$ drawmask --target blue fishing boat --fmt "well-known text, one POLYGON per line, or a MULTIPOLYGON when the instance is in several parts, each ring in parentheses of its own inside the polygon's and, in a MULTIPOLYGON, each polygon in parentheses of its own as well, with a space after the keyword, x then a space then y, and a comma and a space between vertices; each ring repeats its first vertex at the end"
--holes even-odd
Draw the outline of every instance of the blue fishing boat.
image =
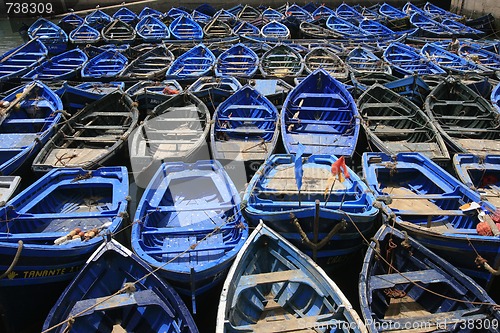
POLYGON ((86 24, 82 24, 76 28, 69 33, 69 41, 74 44, 94 44, 100 41, 101 35, 99 31, 86 24))
POLYGON ((352 327, 349 331, 355 333, 366 332, 365 326, 340 289, 328 276, 325 272, 306 255, 265 224, 260 223, 248 238, 230 270, 224 284, 217 314, 216 332, 277 332, 294 331, 298 328, 341 327, 352 327))
POLYGON ((301 7, 309 13, 313 13, 314 11, 317 7, 318 6, 316 2, 311 1, 301 7))
POLYGON ((386 19, 387 23, 386 23, 391 29, 398 30, 403 30, 409 28, 410 24, 409 22, 410 16, 406 13, 399 9, 387 3, 382 3, 384 4, 379 5, 377 9, 376 9, 380 15, 386 19))
POLYGON ((74 332, 93 331, 111 331, 115 330, 148 332, 199 333, 196 325, 186 306, 173 287, 165 283, 154 273, 148 265, 124 246, 112 239, 102 243, 87 261, 82 269, 61 295, 49 313, 43 325, 43 331, 62 332, 69 329, 74 332), (94 276, 99 276, 97 282, 94 276))
POLYGON ((179 40, 201 40, 203 37, 203 30, 201 26, 193 19, 189 16, 182 15, 173 20, 169 27, 170 32, 173 37, 179 40))
POLYGON ((453 165, 456 173, 461 182, 480 194, 482 199, 486 200, 495 206, 499 211, 500 207, 500 155, 487 155, 483 157, 470 154, 455 154, 453 158, 453 165))
POLYGON ((174 19, 182 15, 188 16, 189 14, 188 12, 183 9, 175 7, 172 7, 166 14, 166 16, 172 19, 174 19))
POLYGON ((214 114, 214 122, 211 127, 210 136, 212 157, 220 161, 244 161, 248 164, 257 163, 261 163, 270 156, 274 150, 279 137, 279 113, 275 106, 264 96, 254 88, 249 85, 243 87, 219 105, 214 114))
POLYGON ((287 153, 296 153, 301 145, 305 146, 304 154, 308 155, 315 154, 328 154, 339 156, 351 157, 354 153, 359 134, 360 122, 356 105, 351 95, 342 84, 331 76, 324 69, 318 69, 309 75, 289 93, 283 105, 281 116, 281 130, 283 142, 287 153))
POLYGON ((242 87, 241 83, 235 77, 229 76, 223 77, 201 77, 189 86, 188 89, 206 105, 212 114, 213 114, 219 105, 242 87))
POLYGON ((311 13, 306 10, 295 3, 289 6, 288 7, 288 3, 285 9, 285 16, 292 16, 300 20, 301 21, 309 21, 313 19, 311 13))
POLYGON ((89 14, 85 17, 85 23, 89 25, 95 29, 100 31, 103 27, 110 23, 113 19, 111 16, 102 11, 98 9, 96 9, 96 10, 89 14))
POLYGON ((369 33, 380 38, 397 38, 403 35, 412 35, 416 33, 418 29, 414 29, 399 31, 395 31, 389 28, 385 25, 377 21, 373 20, 364 20, 359 23, 358 27, 369 33))
POLYGON ((332 9, 323 4, 316 8, 314 12, 312 12, 312 16, 314 20, 321 18, 327 19, 330 15, 335 14, 335 11, 332 9))
POLYGON ((393 69, 393 72, 403 76, 415 74, 423 75, 430 74, 445 74, 446 72, 441 68, 424 57, 416 50, 410 46, 398 42, 394 42, 387 47, 383 54, 383 59, 391 65, 393 69))
POLYGON ((246 21, 241 21, 237 23, 236 23, 234 27, 232 28, 232 32, 234 35, 243 36, 260 36, 260 29, 251 23, 246 21))
POLYGON ((379 84, 375 83, 364 92, 357 100, 361 123, 367 136, 369 143, 379 150, 389 155, 394 155, 400 152, 418 151, 439 163, 445 164, 449 162, 450 155, 443 139, 435 126, 421 109, 401 94, 379 84))
MULTIPOLYGON (((418 106, 422 107, 428 94, 430 93, 431 87, 427 83, 421 76, 417 75, 410 75, 403 78, 390 81, 382 84, 387 88, 388 88, 402 96, 408 99, 418 106)), ((441 76, 434 76, 439 78, 441 76)))
POLYGON ((174 58, 174 56, 170 50, 163 44, 159 44, 159 45, 135 58, 132 62, 129 63, 119 75, 120 77, 130 79, 140 79, 161 80, 164 76, 167 70, 174 58))
POLYGON ((138 36, 148 43, 157 43, 161 42, 170 38, 170 30, 161 20, 156 17, 152 16, 145 16, 138 22, 135 28, 138 36))
POLYGON ((37 39, 33 39, 22 45, 8 51, 1 56, 0 57, 0 82, 6 81, 13 78, 17 78, 25 74, 43 61, 48 56, 48 51, 44 44, 37 39))
POLYGON ((479 194, 473 191, 448 173, 427 157, 419 153, 401 153, 391 156, 380 153, 363 153, 363 174, 370 188, 378 197, 378 201, 385 202, 382 206, 383 216, 388 223, 404 231, 423 245, 487 288, 495 276, 483 268, 484 262, 476 262, 479 256, 497 269, 500 261, 500 237, 484 234, 478 213, 473 207, 469 212, 464 211, 472 202, 479 207, 483 206, 494 211, 494 206, 486 202, 482 202, 479 194))
POLYGON ((199 24, 203 24, 201 25, 208 23, 212 18, 211 16, 203 13, 196 10, 193 10, 193 11, 191 14, 192 19, 199 24))
POLYGON ((207 106, 189 91, 185 91, 171 96, 162 103, 156 106, 148 115, 132 135, 129 141, 129 155, 136 185, 141 188, 146 188, 155 174, 164 162, 192 162, 204 159, 210 159, 209 150, 206 142, 209 134, 211 117, 207 106))
POLYGON ((129 8, 125 7, 121 7, 113 14, 112 18, 114 19, 118 19, 128 24, 132 25, 136 24, 139 20, 138 16, 132 11, 129 8))
POLYGON ((141 19, 147 16, 153 16, 158 18, 161 19, 165 16, 164 13, 163 13, 158 10, 145 6, 138 15, 139 19, 141 19))
POLYGON ((476 73, 484 75, 491 75, 492 71, 478 64, 468 60, 454 53, 453 53, 431 43, 427 43, 422 47, 420 51, 422 55, 442 68, 446 70, 451 74, 458 74, 463 75, 471 73, 476 73))
MULTIPOLYGON (((500 320, 500 314, 495 303, 480 286, 449 263, 406 234, 385 223, 377 232, 369 246, 364 259, 359 281, 360 305, 362 314, 371 333, 387 332, 386 327, 418 327, 417 331, 437 331, 456 332, 469 330, 458 327, 471 320, 478 322, 500 320)), ((496 332, 496 328, 485 328, 483 332, 496 332)))
POLYGON ((257 226, 262 221, 316 261, 320 265, 337 266, 350 260, 355 253, 362 247, 362 236, 371 234, 379 210, 372 206, 375 199, 361 179, 346 166, 343 157, 339 159, 332 155, 312 155, 305 158, 301 156, 277 154, 268 158, 255 174, 246 189, 243 199, 244 205, 242 211, 250 225, 257 226), (332 168, 337 169, 332 175, 332 168))
POLYGON ((84 23, 84 18, 74 13, 70 13, 65 16, 59 20, 58 25, 59 26, 67 33, 68 33, 84 23))
POLYGON ((204 3, 195 8, 196 12, 197 11, 210 16, 214 16, 217 10, 211 5, 206 3, 204 3))
POLYGON ((401 10, 387 3, 383 3, 379 8, 378 10, 380 14, 386 17, 391 20, 403 19, 408 18, 408 14, 401 10))
POLYGON ((254 76, 258 69, 259 56, 250 48, 243 43, 239 43, 234 45, 229 49, 220 54, 216 62, 214 70, 216 76, 227 76, 244 77, 249 78, 254 76))
POLYGON ((5 288, 15 287, 22 288, 33 285, 37 285, 44 288, 50 287, 51 283, 69 281, 75 277, 86 261, 102 242, 102 235, 108 233, 117 233, 127 215, 128 175, 125 167, 107 167, 92 171, 67 168, 55 169, 43 176, 9 201, 9 205, 2 208, 0 214, 3 221, 9 221, 0 225, 0 269, 5 273, 19 251, 17 263, 9 269, 8 278, 0 279, 0 287, 5 288))
POLYGON ((60 88, 55 91, 62 101, 66 111, 72 116, 82 109, 88 104, 100 99, 106 95, 118 89, 124 90, 124 82, 111 82, 107 83, 95 82, 86 82, 73 86, 66 82, 64 82, 61 88, 60 88))
POLYGON ((62 116, 63 105, 60 99, 53 91, 40 81, 34 81, 26 85, 20 87, 15 90, 9 95, 3 98, 3 105, 1 117, 0 132, 0 173, 3 175, 11 175, 29 163, 51 137, 54 135, 56 127, 60 121, 62 116))
POLYGON ((438 38, 449 37, 457 33, 456 31, 428 17, 428 16, 417 13, 414 13, 410 18, 410 23, 415 27, 420 29, 420 35, 425 37, 429 37, 438 38))
POLYGON ((345 38, 357 38, 372 37, 372 34, 367 31, 365 31, 357 26, 344 19, 340 18, 335 15, 331 15, 326 22, 326 26, 330 29, 334 31, 345 38))
POLYGON ((118 52, 112 50, 108 50, 96 56, 88 61, 84 66, 81 71, 81 77, 84 79, 109 78, 113 78, 117 76, 126 67, 128 63, 128 59, 122 54, 118 52))
POLYGON ((492 52, 482 48, 475 46, 467 44, 462 44, 459 49, 459 54, 464 57, 478 64, 496 72, 500 71, 500 56, 498 53, 492 52))
POLYGON ((138 125, 139 112, 130 97, 120 90, 115 91, 88 105, 66 122, 44 146, 31 164, 34 172, 46 172, 54 168, 71 167, 75 168, 92 169, 113 163, 113 159, 117 157, 125 147, 128 138, 132 131, 138 125))
POLYGON ((324 70, 333 77, 344 82, 349 78, 349 69, 345 62, 337 55, 335 51, 327 47, 314 47, 306 54, 304 58, 305 66, 305 71, 309 73, 313 72, 318 69, 322 69, 324 70))
POLYGON ((134 101, 138 103, 138 109, 143 114, 147 114, 153 110, 157 106, 168 100, 172 97, 182 92, 183 90, 182 86, 175 80, 154 81, 148 80, 140 80, 125 91, 134 101))
POLYGON ((393 74, 390 66, 382 61, 381 59, 368 49, 362 47, 358 47, 351 50, 348 54, 346 58, 346 63, 349 67, 351 71, 361 74, 372 73, 382 73, 393 74))
POLYGON ((449 19, 445 19, 440 23, 444 26, 454 31, 454 33, 456 36, 476 38, 476 39, 486 34, 482 31, 477 29, 475 29, 459 22, 449 19))
POLYGON ((51 58, 29 72, 22 77, 23 80, 37 80, 52 81, 73 79, 79 75, 81 69, 88 59, 87 55, 79 49, 73 49, 51 58))
POLYGON ((430 93, 427 97, 424 106, 428 116, 435 124, 449 147, 451 151, 459 153, 470 153, 482 156, 490 154, 500 154, 500 124, 498 121, 499 114, 487 100, 482 97, 458 79, 452 77, 448 77, 437 85, 430 93))
POLYGON ((284 14, 276 10, 269 7, 262 12, 262 17, 270 21, 274 20, 279 21, 283 19, 284 18, 284 14))
POLYGON ((28 35, 30 39, 38 39, 46 46, 49 53, 54 54, 59 54, 63 52, 67 49, 68 36, 64 30, 52 22, 44 18, 40 18, 30 26, 28 30, 28 35))
POLYGON ((215 55, 203 44, 198 44, 198 45, 187 51, 173 61, 166 74, 167 76, 184 77, 199 77, 208 75, 214 66, 216 61, 215 55))
POLYGON ((273 20, 261 27, 261 35, 266 38, 290 39, 290 31, 287 26, 282 23, 281 23, 277 21, 273 20))
POLYGON ((132 249, 146 262, 157 269, 158 275, 172 283, 180 293, 194 296, 206 292, 222 280, 248 236, 248 228, 240 212, 240 196, 222 165, 216 161, 201 161, 191 164, 179 162, 163 163, 145 191, 138 206, 134 220, 141 223, 133 223, 131 240, 132 249))
POLYGON ((436 5, 433 4, 429 2, 427 2, 423 7, 425 11, 434 16, 438 17, 442 20, 447 19, 449 19, 457 21, 461 21, 465 19, 465 17, 445 10, 436 5))
POLYGON ((342 3, 336 8, 335 15, 340 18, 356 25, 363 21, 364 19, 363 15, 356 10, 351 6, 345 3, 342 3))
POLYGON ((279 43, 269 50, 264 53, 259 64, 259 69, 263 77, 293 77, 298 76, 303 72, 304 65, 302 55, 288 45, 279 43))

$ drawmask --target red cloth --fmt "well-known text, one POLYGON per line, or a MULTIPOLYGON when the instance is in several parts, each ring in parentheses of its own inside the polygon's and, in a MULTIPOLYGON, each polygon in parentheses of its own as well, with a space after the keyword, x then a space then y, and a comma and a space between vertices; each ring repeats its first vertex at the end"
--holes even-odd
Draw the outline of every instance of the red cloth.
POLYGON ((346 165, 344 156, 341 156, 337 161, 332 164, 331 169, 332 174, 337 176, 340 180, 341 176, 341 172, 343 174, 345 178, 350 178, 350 176, 346 165))

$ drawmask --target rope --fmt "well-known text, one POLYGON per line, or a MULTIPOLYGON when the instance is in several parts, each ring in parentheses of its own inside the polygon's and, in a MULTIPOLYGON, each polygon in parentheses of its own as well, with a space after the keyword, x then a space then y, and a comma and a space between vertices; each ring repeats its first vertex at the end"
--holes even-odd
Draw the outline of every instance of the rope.
MULTIPOLYGON (((466 300, 450 297, 440 293, 427 288, 423 286, 412 280, 406 276, 390 263, 382 256, 378 257, 385 262, 391 270, 398 274, 410 283, 419 288, 427 292, 439 297, 456 302, 467 304, 476 305, 482 305, 496 307, 498 304, 476 301, 472 301, 466 300)), ((339 211, 346 216, 355 228, 366 244, 375 251, 380 251, 376 249, 378 248, 372 246, 352 219, 345 211, 339 211)), ((379 277, 382 279, 384 277, 379 277)))
POLYGON ((23 242, 24 241, 20 240, 18 242, 18 247, 15 255, 13 260, 11 264, 8 268, 0 277, 0 279, 2 279, 10 274, 11 271, 13 270, 17 263, 20 257, 21 253, 23 249, 23 242))
POLYGON ((322 248, 330 241, 333 236, 342 230, 345 230, 347 226, 347 222, 343 219, 330 230, 326 237, 325 237, 319 242, 315 243, 310 240, 307 235, 303 230, 301 226, 299 221, 293 213, 290 214, 291 219, 291 223, 295 226, 301 236, 302 241, 313 250, 318 250, 322 248))
MULTIPOLYGON (((134 288, 136 284, 142 281, 151 275, 155 274, 155 273, 184 255, 191 250, 196 248, 199 244, 220 231, 223 226, 233 222, 236 216, 240 213, 242 208, 236 208, 236 212, 231 216, 227 218, 225 222, 215 227, 211 232, 206 234, 201 240, 190 246, 185 250, 163 264, 153 269, 147 274, 135 281, 125 283, 121 289, 99 301, 69 318, 52 326, 40 333, 47 333, 67 323, 70 329, 75 317, 78 317, 119 294, 126 292, 128 292, 134 288)), ((241 223, 234 227, 240 229, 247 227, 241 223)), ((151 214, 153 214, 156 210, 145 215, 142 219, 144 219, 151 214)), ((113 235, 115 235, 120 232, 131 226, 132 224, 131 224, 113 235)), ((208 217, 211 220, 215 223, 209 215, 205 212, 204 212, 208 217)), ((133 223, 141 223, 141 220, 138 220, 133 223)), ((63 331, 66 333, 70 331, 63 331)))

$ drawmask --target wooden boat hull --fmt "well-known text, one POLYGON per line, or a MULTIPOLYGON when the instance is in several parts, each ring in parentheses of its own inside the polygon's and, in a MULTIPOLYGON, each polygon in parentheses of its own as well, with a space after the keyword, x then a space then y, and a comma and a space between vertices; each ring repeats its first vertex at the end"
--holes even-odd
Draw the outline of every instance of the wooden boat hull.
MULTIPOLYGON (((490 266, 496 268, 500 267, 500 242, 498 237, 492 236, 484 236, 477 233, 476 226, 479 221, 476 215, 467 215, 458 208, 464 204, 481 201, 480 195, 471 190, 422 154, 416 153, 400 153, 393 158, 381 153, 364 153, 363 158, 363 174, 370 188, 379 196, 379 201, 387 202, 382 209, 385 219, 390 224, 395 223, 398 229, 405 231, 413 238, 474 279, 483 287, 489 288, 494 278, 492 274, 476 264, 475 260, 478 255, 486 259, 490 266)), ((494 211, 494 207, 488 203, 482 204, 494 211)))
POLYGON ((61 120, 63 105, 59 97, 40 81, 33 81, 33 82, 19 88, 2 100, 12 103, 16 106, 16 110, 8 113, 3 115, 0 127, 0 173, 3 175, 10 175, 30 163, 34 157, 51 137, 55 134, 56 127, 61 120))
POLYGON ((252 163, 256 162, 261 163, 274 151, 279 137, 279 114, 277 109, 266 97, 261 95, 258 91, 249 85, 246 85, 231 96, 227 100, 220 104, 215 113, 213 126, 211 126, 210 137, 212 156, 219 161, 244 161, 248 163, 252 163))
POLYGON ((40 18, 36 21, 29 27, 28 32, 30 39, 38 39, 46 46, 49 53, 54 54, 59 54, 63 52, 67 49, 68 37, 65 31, 58 26, 52 22, 44 18, 40 18))
POLYGON ((192 92, 197 97, 207 106, 211 114, 213 114, 219 105, 242 87, 240 82, 235 77, 220 77, 216 78, 210 77, 201 77, 189 86, 188 90, 192 92))
POLYGON ((471 153, 479 155, 494 154, 500 152, 500 124, 494 120, 498 118, 498 113, 494 110, 489 102, 458 80, 449 77, 432 90, 426 99, 425 104, 425 110, 430 119, 435 122, 436 126, 452 152, 471 153))
POLYGON ((322 69, 318 69, 307 77, 289 93, 284 103, 281 115, 281 130, 283 142, 287 153, 296 153, 299 143, 305 146, 305 154, 331 154, 337 156, 346 156, 350 158, 353 154, 359 134, 359 119, 356 105, 352 97, 342 84, 322 69))
POLYGON ((173 61, 166 73, 167 76, 191 78, 195 77, 206 76, 212 71, 216 61, 215 55, 203 44, 199 44, 184 53, 173 61))
POLYGON ((108 78, 109 79, 113 78, 123 71, 128 63, 128 59, 122 54, 113 50, 108 50, 91 59, 84 65, 81 71, 81 75, 82 79, 89 80, 104 79, 108 78))
POLYGON ((141 258, 154 267, 158 267, 158 275, 172 283, 177 289, 179 293, 193 296, 208 291, 222 279, 248 236, 248 230, 243 218, 239 212, 240 197, 235 187, 220 163, 216 161, 200 161, 189 165, 178 162, 162 164, 158 171, 146 190, 138 206, 134 220, 142 222, 132 225, 132 248, 141 258), (198 202, 195 206, 188 202, 198 202), (151 200, 154 196, 160 200, 151 200))
MULTIPOLYGON (((464 328, 458 328, 464 317, 478 322, 491 320, 496 321, 500 316, 499 310, 495 310, 494 302, 479 285, 450 264, 404 233, 384 224, 376 234, 367 251, 360 276, 359 288, 360 292, 360 303, 364 320, 368 323, 370 332, 383 332, 385 326, 398 327, 416 327, 420 330, 444 330, 448 332, 457 332, 464 328), (471 304, 473 302, 491 304, 491 306, 483 306, 471 304)), ((495 328, 486 328, 485 331, 494 332, 495 328)))
POLYGON ((0 82, 2 82, 22 76, 39 64, 47 57, 48 51, 44 44, 37 39, 34 39, 22 45, 7 52, 0 57, 0 82))
POLYGON ((482 199, 491 202, 497 209, 500 209, 500 159, 499 155, 487 155, 483 158, 472 154, 455 154, 453 158, 453 165, 458 178, 466 185, 480 194, 482 199))
POLYGON ((343 182, 337 181, 332 185, 328 183, 331 165, 338 159, 328 155, 311 155, 303 165, 303 184, 300 195, 295 184, 294 155, 272 155, 257 171, 248 186, 243 198, 244 206, 243 213, 251 225, 257 225, 259 220, 263 220, 269 227, 278 232, 302 251, 316 259, 318 263, 328 266, 334 266, 348 262, 361 247, 361 234, 368 236, 372 231, 379 210, 372 206, 374 199, 369 193, 365 195, 362 189, 365 185, 358 178, 349 171, 351 178, 343 182), (332 190, 326 205, 324 193, 328 193, 331 186, 332 190), (314 236, 315 220, 318 224, 318 235, 314 236), (312 244, 317 244, 321 242, 323 246, 313 250, 312 244), (359 197, 355 199, 357 190, 359 197))
POLYGON ((368 140, 379 150, 389 155, 393 155, 402 152, 418 151, 424 154, 438 163, 445 164, 451 159, 444 141, 436 128, 422 110, 401 95, 379 84, 374 84, 358 98, 358 104, 359 113, 362 118, 362 125, 368 137, 368 140))
POLYGON ((107 95, 84 108, 66 123, 43 148, 33 162, 32 169, 36 172, 46 172, 53 168, 70 167, 78 167, 86 169, 92 169, 109 163, 124 147, 128 137, 138 123, 139 113, 132 100, 123 92, 118 90, 107 95))
POLYGON ((146 52, 139 56, 127 65, 119 75, 120 77, 133 80, 140 79, 159 80, 163 79, 167 70, 174 58, 174 56, 171 51, 167 49, 165 45, 161 44, 146 52))
POLYGON ((215 65, 214 70, 216 76, 229 76, 249 78, 254 76, 258 69, 259 58, 253 50, 242 43, 238 43, 222 53, 218 57, 215 65))
POLYGON ((209 149, 206 142, 209 134, 211 117, 206 105, 190 92, 188 91, 170 98, 153 109, 152 113, 145 118, 143 122, 133 134, 129 142, 129 151, 135 183, 142 188, 146 188, 162 164, 167 161, 177 161, 192 162, 209 158, 209 149))
POLYGON ((128 176, 126 167, 110 167, 96 170, 90 173, 81 169, 56 169, 45 175, 10 201, 14 206, 4 207, 0 212, 4 219, 7 217, 13 220, 7 225, 3 225, 0 231, 0 267, 5 273, 20 247, 22 250, 16 265, 9 273, 9 278, 0 279, 0 286, 5 287, 16 286, 41 285, 71 280, 78 272, 88 258, 102 242, 101 236, 91 237, 84 241, 79 238, 70 242, 66 236, 77 227, 86 233, 95 228, 98 234, 107 232, 114 233, 118 231, 127 212, 128 176), (53 242, 63 236, 64 242, 58 245, 53 242), (22 247, 17 243, 22 240, 22 247))
POLYGON ((48 330, 62 322, 72 319, 71 324, 67 323, 59 326, 53 332, 62 332, 68 327, 76 331, 91 331, 120 329, 132 331, 148 328, 147 332, 161 331, 166 327, 174 327, 171 331, 176 333, 185 332, 197 333, 198 330, 192 317, 183 301, 172 287, 162 282, 158 276, 153 273, 148 265, 122 245, 112 240, 102 244, 89 259, 82 270, 65 290, 49 313, 43 325, 43 330, 48 330), (93 306, 96 308, 82 314, 82 309, 93 306), (127 289, 127 284, 133 283, 133 290, 127 289), (99 282, 94 281, 94 276, 99 276, 99 282), (121 289, 125 293, 118 293, 121 289))
POLYGON ((166 80, 158 82, 158 81, 141 80, 125 91, 134 101, 138 103, 137 107, 142 115, 141 120, 149 114, 154 108, 178 94, 183 92, 182 86, 175 80, 166 80))
POLYGON ((329 278, 325 272, 308 257, 270 228, 260 223, 245 243, 230 271, 224 285, 218 309, 216 333, 245 331, 260 332, 276 332, 293 331, 300 328, 317 330, 323 332, 323 327, 331 327, 341 324, 351 328, 353 332, 366 332, 365 326, 337 285, 329 278), (303 304, 317 304, 313 308, 303 304))

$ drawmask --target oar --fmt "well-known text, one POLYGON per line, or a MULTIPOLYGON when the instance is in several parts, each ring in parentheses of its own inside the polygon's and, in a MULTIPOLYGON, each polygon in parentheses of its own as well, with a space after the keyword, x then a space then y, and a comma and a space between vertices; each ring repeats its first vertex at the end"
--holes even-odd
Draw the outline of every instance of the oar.
MULTIPOLYGON (((21 50, 25 48, 23 47, 19 47, 18 49, 4 58, 0 60, 0 63, 2 63, 7 60, 11 57, 16 54, 21 50)), ((37 36, 36 36, 24 45, 25 46, 29 45, 32 42, 40 38, 37 36)))

